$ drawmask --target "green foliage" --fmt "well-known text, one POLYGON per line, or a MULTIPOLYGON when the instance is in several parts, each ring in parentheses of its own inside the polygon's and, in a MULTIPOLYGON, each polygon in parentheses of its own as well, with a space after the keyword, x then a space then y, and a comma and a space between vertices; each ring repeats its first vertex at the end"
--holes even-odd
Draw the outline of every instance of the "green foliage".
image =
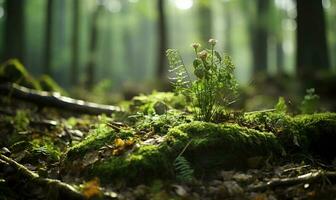
POLYGON ((51 139, 47 138, 42 138, 44 139, 36 139, 31 142, 32 146, 32 155, 35 157, 41 157, 41 156, 46 158, 50 161, 58 161, 60 158, 61 154, 60 149, 53 145, 53 143, 51 139))
POLYGON ((211 50, 207 49, 199 52, 200 45, 196 43, 193 47, 195 51, 196 57, 193 62, 194 74, 196 79, 192 81, 186 67, 178 51, 174 49, 167 49, 167 55, 171 73, 174 73, 175 77, 170 78, 173 83, 176 92, 185 95, 187 99, 191 99, 194 108, 194 112, 196 119, 204 121, 211 121, 219 106, 227 106, 237 94, 237 83, 234 77, 234 66, 230 57, 226 55, 222 56, 216 51, 214 49, 217 40, 211 39, 210 38, 209 42, 211 46, 211 50))
POLYGON ((317 112, 318 109, 319 97, 316 93, 315 95, 315 89, 313 88, 311 88, 306 90, 306 95, 305 95, 303 100, 299 108, 301 112, 301 113, 306 114, 311 114, 317 112))
POLYGON ((18 110, 17 109, 16 114, 12 120, 13 120, 12 123, 14 127, 17 132, 27 131, 28 125, 29 127, 30 119, 30 115, 28 111, 26 110, 18 110))
POLYGON ((174 166, 176 174, 176 178, 180 181, 183 182, 187 182, 187 183, 192 181, 194 177, 194 171, 191 167, 190 164, 185 157, 181 156, 179 156, 175 159, 174 164, 174 166))
POLYGON ((288 109, 284 98, 283 97, 279 97, 278 103, 276 104, 275 108, 276 112, 285 114, 286 112, 287 114, 288 109))

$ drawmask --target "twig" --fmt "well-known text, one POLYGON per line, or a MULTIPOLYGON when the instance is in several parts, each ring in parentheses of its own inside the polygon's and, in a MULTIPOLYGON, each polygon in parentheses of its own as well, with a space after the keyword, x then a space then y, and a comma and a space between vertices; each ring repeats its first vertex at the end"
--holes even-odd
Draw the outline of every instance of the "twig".
POLYGON ((324 177, 331 178, 335 178, 336 176, 336 172, 334 172, 328 171, 328 172, 321 170, 317 170, 319 171, 309 173, 295 177, 290 178, 276 179, 266 182, 268 183, 263 183, 256 185, 251 185, 248 187, 248 191, 261 191, 265 190, 269 188, 273 188, 279 186, 293 185, 296 184, 304 182, 312 182, 324 177))
POLYGON ((267 109, 263 110, 260 110, 256 111, 246 112, 243 114, 248 114, 259 113, 272 112, 276 111, 276 109, 267 109))
POLYGON ((185 151, 188 147, 192 141, 192 138, 186 145, 183 149, 178 155, 177 157, 180 157, 185 151))
POLYGON ((58 93, 52 92, 40 91, 32 89, 27 88, 14 83, 0 84, 0 94, 6 95, 11 94, 12 97, 23 100, 35 103, 39 105, 46 106, 54 107, 63 109, 82 113, 93 114, 110 114, 121 111, 120 107, 115 106, 99 104, 94 103, 62 96, 58 93))
MULTIPOLYGON (((0 155, 0 164, 4 164, 14 168, 14 169, 18 175, 18 177, 22 177, 27 180, 31 184, 40 186, 44 188, 48 188, 58 192, 59 194, 60 199, 69 199, 78 200, 85 199, 85 197, 78 191, 72 186, 68 184, 55 179, 44 178, 40 177, 37 173, 33 172, 22 165, 18 163, 12 159, 1 154, 0 155)), ((2 178, 6 179, 6 176, 2 178)))

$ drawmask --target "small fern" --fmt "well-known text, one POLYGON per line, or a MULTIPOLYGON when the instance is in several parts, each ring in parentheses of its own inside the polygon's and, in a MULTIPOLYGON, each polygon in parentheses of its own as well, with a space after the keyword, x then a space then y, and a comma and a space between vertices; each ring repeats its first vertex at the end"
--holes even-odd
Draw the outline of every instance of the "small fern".
POLYGON ((181 156, 179 156, 175 159, 174 164, 174 166, 176 174, 176 177, 179 181, 184 182, 190 182, 193 180, 194 176, 194 171, 191 167, 189 162, 187 161, 185 157, 181 156))
POLYGON ((173 77, 169 77, 169 79, 174 87, 177 93, 181 93, 184 94, 185 92, 189 92, 189 90, 192 84, 191 81, 190 77, 181 57, 177 49, 168 49, 166 52, 169 64, 169 72, 173 74, 175 76, 173 77))

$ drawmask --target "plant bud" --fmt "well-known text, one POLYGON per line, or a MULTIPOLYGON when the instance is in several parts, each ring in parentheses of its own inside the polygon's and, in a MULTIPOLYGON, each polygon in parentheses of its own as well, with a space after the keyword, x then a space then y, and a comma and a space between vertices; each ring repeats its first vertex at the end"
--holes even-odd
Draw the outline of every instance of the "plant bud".
POLYGON ((191 45, 195 50, 201 47, 202 46, 198 43, 192 43, 192 45, 191 45))
POLYGON ((199 59, 200 57, 203 61, 206 60, 208 54, 207 51, 204 50, 198 53, 199 59))
POLYGON ((213 38, 209 39, 208 43, 209 42, 212 46, 215 46, 217 42, 217 40, 215 39, 211 39, 213 38))

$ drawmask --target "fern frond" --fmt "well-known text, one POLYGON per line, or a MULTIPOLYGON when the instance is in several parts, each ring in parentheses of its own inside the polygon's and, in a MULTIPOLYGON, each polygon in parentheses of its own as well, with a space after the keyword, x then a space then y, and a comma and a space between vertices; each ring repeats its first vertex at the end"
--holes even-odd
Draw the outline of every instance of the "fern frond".
POLYGON ((192 84, 191 81, 190 77, 181 57, 177 49, 169 49, 166 51, 167 59, 168 57, 169 68, 169 72, 173 73, 174 75, 174 77, 168 79, 173 83, 174 89, 175 87, 176 92, 182 92, 184 89, 189 88, 190 88, 192 84))
POLYGON ((174 164, 174 166, 176 174, 176 177, 179 181, 184 182, 190 182, 193 180, 194 176, 194 171, 191 167, 189 162, 187 161, 185 157, 181 156, 179 156, 175 159, 174 164))

